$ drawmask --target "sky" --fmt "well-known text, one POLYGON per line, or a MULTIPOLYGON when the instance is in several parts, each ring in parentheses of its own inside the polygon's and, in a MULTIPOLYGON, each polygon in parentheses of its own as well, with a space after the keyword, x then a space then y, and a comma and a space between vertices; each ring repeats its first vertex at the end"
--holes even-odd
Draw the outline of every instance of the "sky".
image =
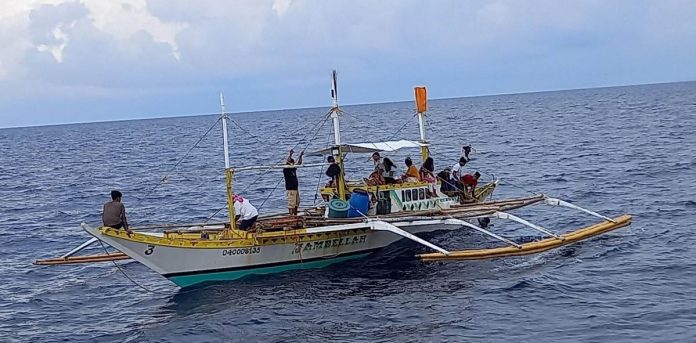
POLYGON ((442 0, 425 1, 395 0, 242 0, 1 0, 0 5, 0 127, 10 127, 201 114, 219 112, 218 93, 224 91, 229 112, 330 106, 330 70, 338 70, 340 103, 351 104, 411 100, 414 86, 426 84, 430 98, 440 98, 607 86, 696 80, 696 0, 565 1, 515 0, 506 1, 442 0))

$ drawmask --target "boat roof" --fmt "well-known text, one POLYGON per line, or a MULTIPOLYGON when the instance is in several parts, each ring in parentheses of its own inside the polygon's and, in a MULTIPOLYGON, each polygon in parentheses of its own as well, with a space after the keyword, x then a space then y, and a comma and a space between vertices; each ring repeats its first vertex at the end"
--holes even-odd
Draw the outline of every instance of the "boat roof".
MULTIPOLYGON (((399 140, 397 141, 390 141, 367 143, 361 143, 341 144, 341 148, 344 153, 363 153, 386 152, 390 152, 405 148, 418 148, 429 145, 428 143, 406 140, 399 140)), ((311 153, 314 155, 325 155, 330 154, 333 147, 328 147, 311 153)))

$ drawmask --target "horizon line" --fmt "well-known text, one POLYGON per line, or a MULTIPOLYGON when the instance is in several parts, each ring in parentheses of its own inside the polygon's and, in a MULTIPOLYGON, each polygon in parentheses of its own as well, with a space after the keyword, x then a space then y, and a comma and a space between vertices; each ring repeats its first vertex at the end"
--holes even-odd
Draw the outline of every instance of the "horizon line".
MULTIPOLYGON (((591 87, 552 89, 504 93, 496 93, 436 98, 428 99, 431 100, 444 100, 468 98, 479 98, 497 96, 546 93, 583 90, 613 88, 654 85, 659 85, 696 82, 696 80, 683 80, 679 81, 672 81, 648 83, 615 85, 591 87)), ((35 128, 56 126, 120 122, 177 118, 182 118, 202 116, 220 114, 216 112, 211 113, 195 113, 183 114, 165 115, 148 117, 94 121, 83 121, 60 123, 0 127, 0 130, 8 129, 35 128)), ((224 112, 230 114, 265 113, 268 112, 292 110, 314 109, 327 107, 331 106, 311 106, 309 107, 285 108, 251 110, 236 112, 224 112)), ((413 100, 388 100, 390 101, 346 104, 342 106, 357 106, 383 104, 391 104, 411 101, 413 100)))

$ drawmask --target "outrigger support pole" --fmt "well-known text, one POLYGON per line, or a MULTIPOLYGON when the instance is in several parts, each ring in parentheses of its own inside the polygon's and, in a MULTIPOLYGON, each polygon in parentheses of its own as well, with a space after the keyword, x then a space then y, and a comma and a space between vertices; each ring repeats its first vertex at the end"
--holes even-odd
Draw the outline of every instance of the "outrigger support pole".
POLYGON ((451 218, 453 219, 448 219, 444 220, 444 224, 451 225, 461 225, 476 230, 489 236, 504 242, 517 248, 521 250, 522 246, 510 240, 496 234, 490 231, 484 229, 460 219, 455 219, 451 218))
POLYGON ((548 205, 565 207, 581 211, 594 216, 616 223, 614 219, 607 217, 595 212, 578 206, 556 198, 544 197, 544 203, 548 205))
POLYGON ((502 212, 496 212, 491 215, 497 218, 511 220, 522 224, 529 227, 546 234, 551 236, 562 241, 565 239, 550 230, 549 230, 518 217, 508 213, 502 212))
POLYGON ((446 255, 450 255, 450 252, 434 244, 420 238, 390 223, 378 220, 367 220, 366 222, 347 224, 327 226, 306 229, 306 233, 321 233, 341 231, 353 229, 360 229, 368 227, 372 230, 377 231, 387 231, 412 240, 435 250, 446 255))
POLYGON ((61 257, 61 258, 66 259, 71 256, 97 241, 97 238, 93 237, 79 246, 73 249, 67 253, 62 256, 61 257))
POLYGON ((446 255, 450 255, 450 252, 438 246, 420 238, 396 226, 386 222, 382 221, 369 221, 373 230, 380 231, 387 231, 404 237, 426 246, 442 253, 446 255))

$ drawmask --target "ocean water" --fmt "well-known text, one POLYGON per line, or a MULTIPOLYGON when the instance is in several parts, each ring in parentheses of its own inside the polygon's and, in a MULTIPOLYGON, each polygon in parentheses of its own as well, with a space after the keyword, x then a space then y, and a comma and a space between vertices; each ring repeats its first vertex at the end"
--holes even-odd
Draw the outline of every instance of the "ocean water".
MULTIPOLYGON (((494 196, 500 198, 542 192, 612 216, 628 213, 635 217, 631 226, 579 244, 538 255, 476 262, 421 263, 413 255, 427 250, 410 242, 399 242, 369 257, 319 270, 307 270, 181 289, 136 262, 118 262, 121 269, 151 293, 130 282, 113 263, 66 266, 33 266, 32 260, 61 255, 89 238, 79 227, 80 222, 99 224, 101 207, 111 189, 122 189, 131 224, 201 222, 224 206, 222 140, 219 127, 213 128, 185 158, 181 159, 218 119, 215 115, 175 118, 7 129, 0 130, 0 341, 177 342, 210 341, 284 342, 359 341, 431 342, 435 341, 636 342, 684 342, 696 340, 696 236, 696 83, 666 84, 437 100, 430 101, 428 133, 437 170, 456 162, 461 144, 472 144, 476 150, 469 168, 481 171, 485 180, 497 176, 503 181, 494 196)), ((331 140, 330 122, 321 124, 328 108, 233 114, 231 162, 236 166, 280 162, 289 148, 314 150, 331 140)), ((418 137, 413 102, 345 106, 342 127, 344 142, 359 142, 418 137)), ((285 210, 281 172, 238 174, 234 187, 267 213, 285 210)), ((595 218, 570 210, 537 206, 514 211, 520 216, 561 232, 595 222, 595 218)), ((429 233, 426 238, 448 249, 463 249, 492 243, 476 232, 462 231, 429 233)), ((312 205, 317 182, 324 182, 319 169, 300 171, 302 203, 312 205)), ((511 238, 535 234, 514 223, 495 221, 492 229, 511 238)), ((350 155, 348 173, 362 177, 371 167, 366 156, 350 155)), ((419 156, 417 150, 390 154, 400 165, 407 155, 419 156)), ((318 162, 322 157, 307 156, 306 162, 318 162)), ((102 247, 92 246, 88 252, 99 253, 102 247)))

